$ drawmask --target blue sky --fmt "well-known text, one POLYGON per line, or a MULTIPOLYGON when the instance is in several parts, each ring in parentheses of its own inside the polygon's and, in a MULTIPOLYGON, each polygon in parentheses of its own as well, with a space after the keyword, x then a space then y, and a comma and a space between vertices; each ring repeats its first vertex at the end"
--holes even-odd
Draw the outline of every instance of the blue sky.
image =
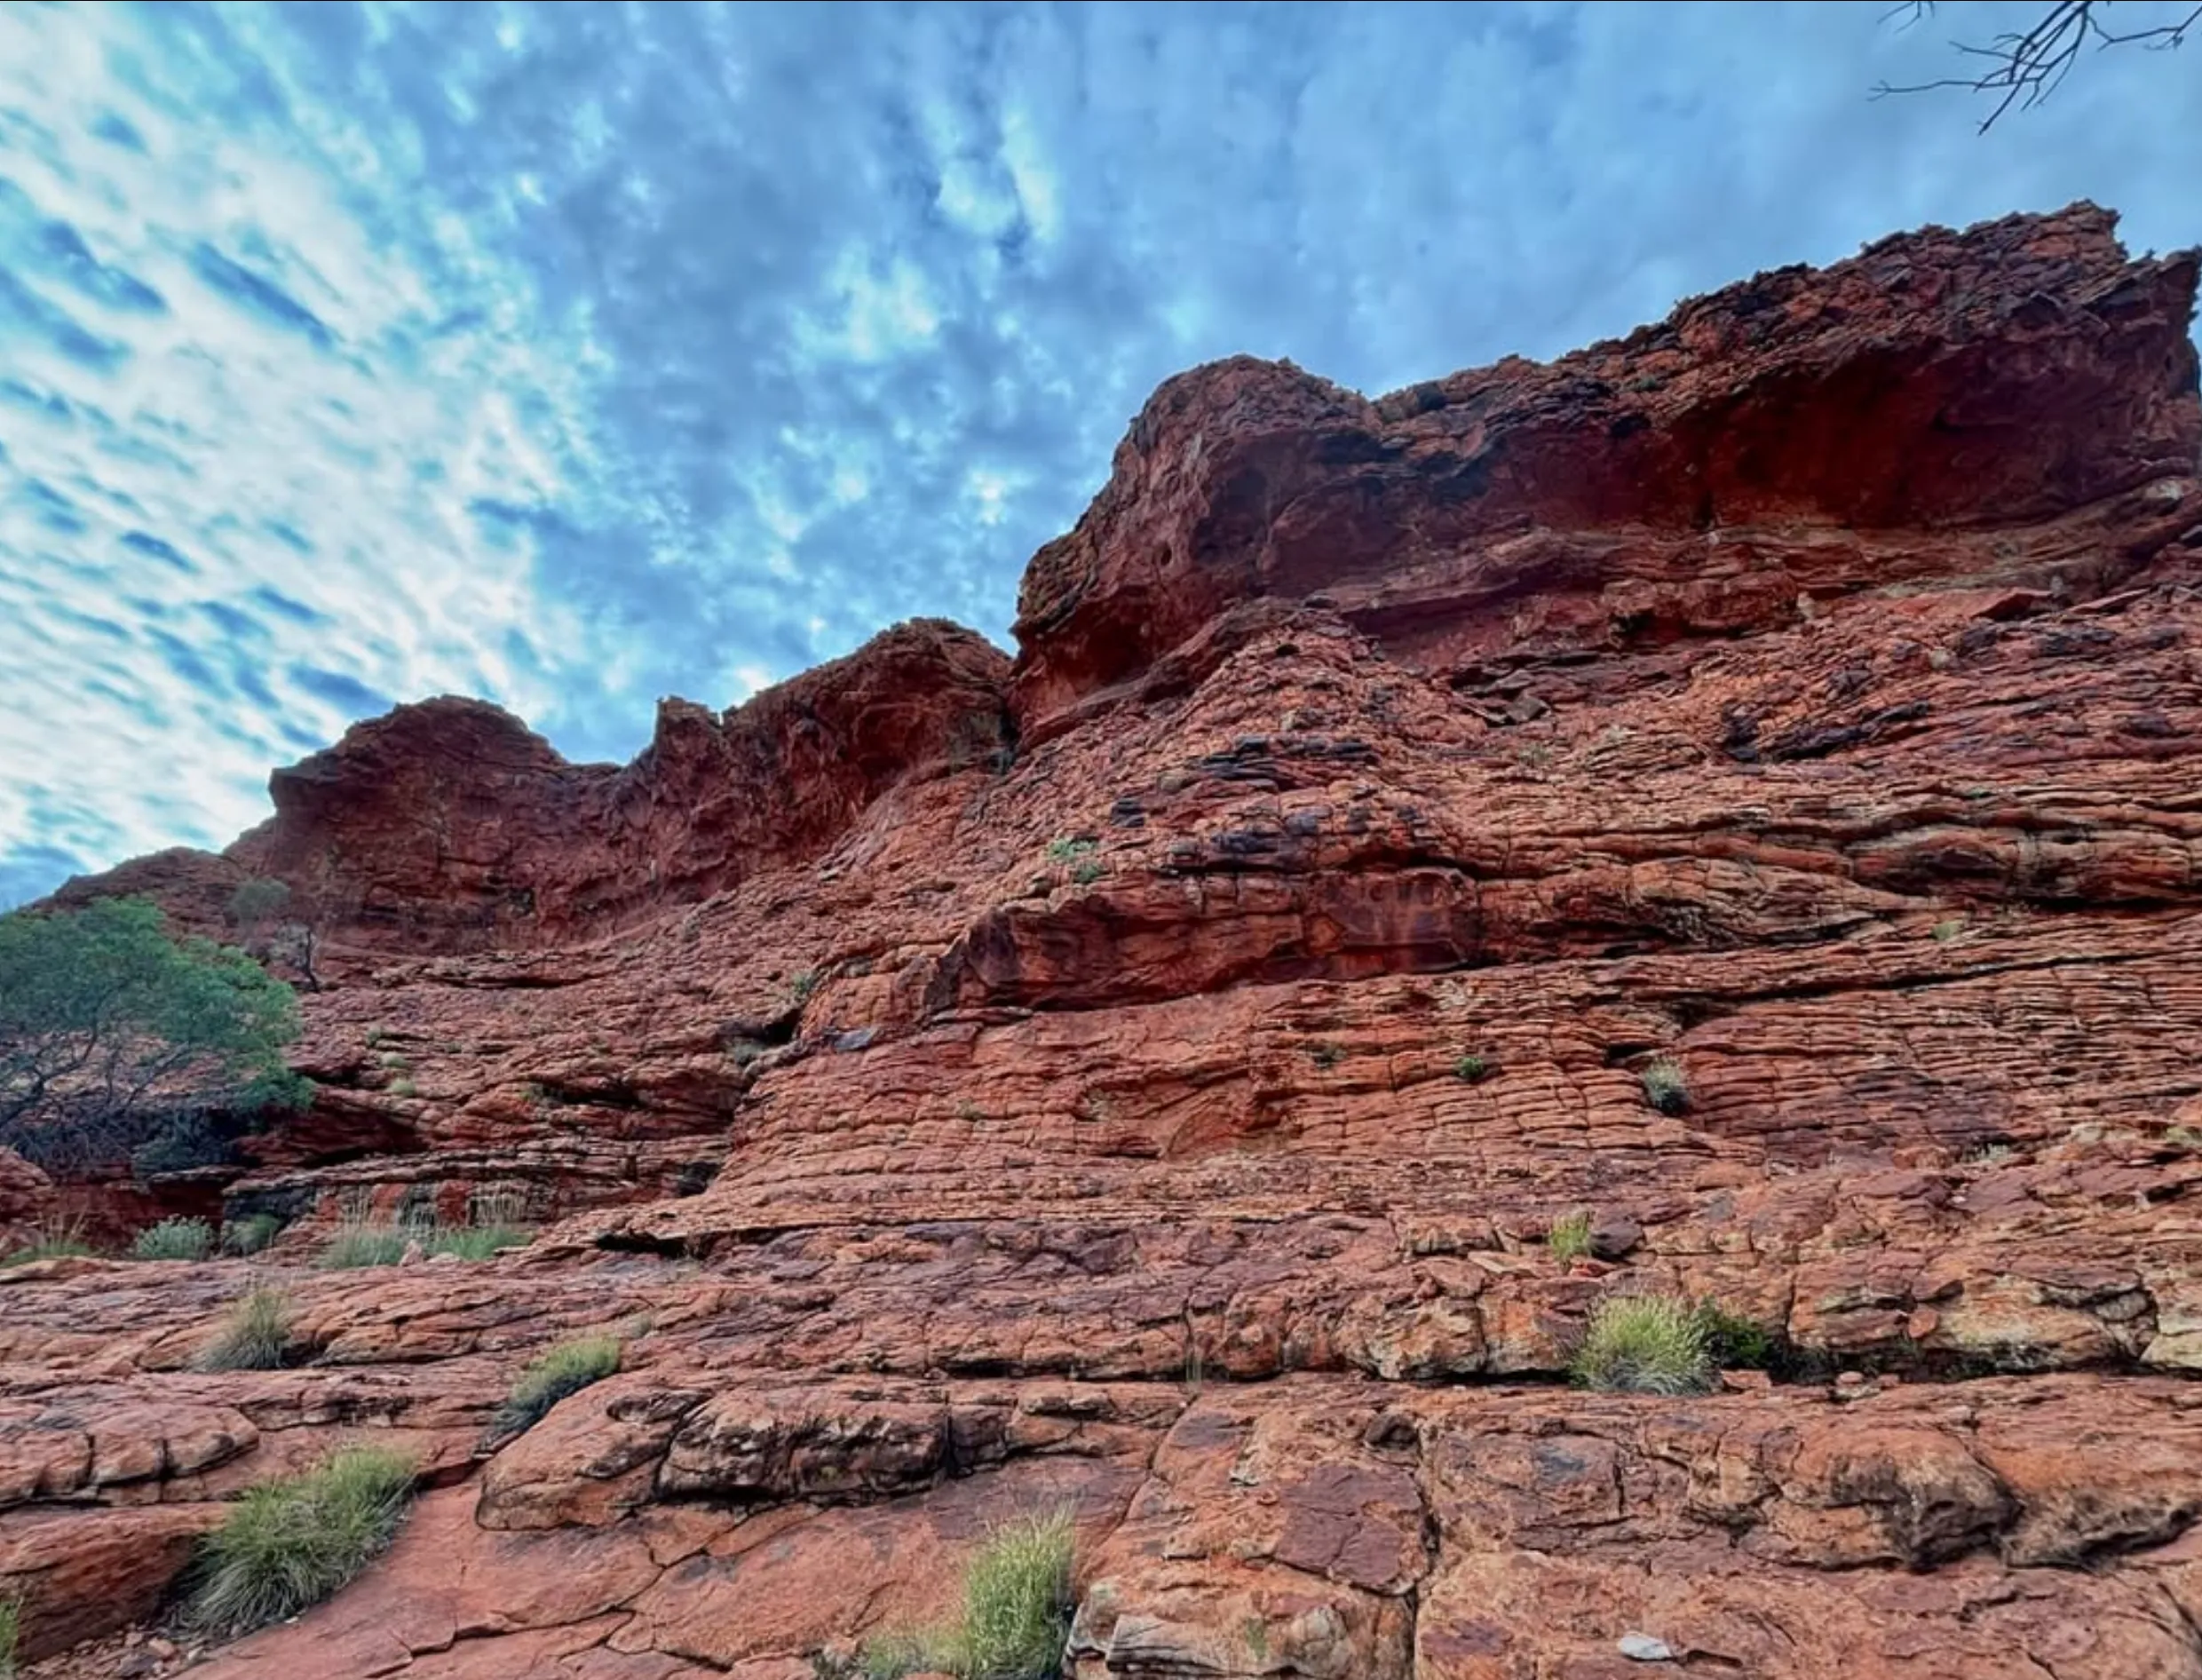
POLYGON ((574 758, 626 758, 644 743, 661 693, 725 706, 913 614, 950 615, 1005 643, 1018 577, 1033 548, 1074 520, 1145 394, 1176 368, 1241 350, 1294 361, 1371 393, 1516 352, 1544 358, 1664 314, 1676 300, 1782 262, 1834 260, 1887 231, 2095 199, 2120 209, 2135 250, 2202 242, 2193 137, 2202 131, 2202 42, 2174 55, 2121 50, 2083 67, 2048 105, 1976 134, 1981 106, 1960 92, 1870 101, 1871 86, 1948 73, 1951 39, 1982 39, 2040 6, 1955 3, 1905 29, 1873 4, 694 4, 50 5, 13 0, 0 28, 0 907, 157 845, 223 843, 265 814, 265 776, 399 700, 462 691, 510 704, 574 758))

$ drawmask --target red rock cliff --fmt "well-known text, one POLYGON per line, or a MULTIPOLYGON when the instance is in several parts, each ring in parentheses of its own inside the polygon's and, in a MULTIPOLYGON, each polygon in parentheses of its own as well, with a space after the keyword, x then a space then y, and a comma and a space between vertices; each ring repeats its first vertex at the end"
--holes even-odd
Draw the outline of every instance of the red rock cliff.
POLYGON ((216 859, 176 851, 63 889, 63 904, 112 892, 151 892, 187 925, 218 931, 228 892, 252 875, 281 878, 328 940, 323 966, 379 953, 449 953, 528 947, 584 938, 731 887, 764 868, 812 857, 847 830, 874 800, 905 779, 990 762, 1010 749, 1003 689, 1009 662, 978 636, 942 621, 917 621, 882 633, 857 653, 772 688, 722 715, 678 699, 661 703, 653 741, 630 766, 572 765, 513 716, 487 702, 448 696, 406 706, 353 727, 336 746, 270 778, 275 816, 216 859))
MULTIPOLYGON (((973 1537, 1008 1512, 1065 1504, 1080 1529, 1072 1675, 1328 1680, 1616 1680, 1624 1674, 2202 1680, 2202 518, 2190 254, 2131 263, 2087 206, 1888 241, 1832 270, 1769 274, 1549 368, 1512 361, 1369 402, 1288 368, 1238 360, 1171 380, 1132 427, 1107 488, 1026 579, 1016 666, 948 627, 913 626, 725 717, 674 705, 630 768, 569 767, 507 717, 460 701, 402 710, 277 781, 278 817, 220 860, 167 853, 75 892, 142 885, 203 916, 230 873, 275 871, 327 907, 352 958, 306 1006, 317 1103, 219 1175, 228 1207, 298 1216, 268 1258, 162 1268, 70 1260, 0 1272, 0 1590, 22 1590, 32 1655, 147 1617, 234 1488, 360 1429, 415 1451, 433 1485, 390 1557, 327 1606, 212 1655, 203 1676, 806 1680, 872 1630, 944 1614, 973 1537), (1559 1385, 1598 1302, 1642 1292, 1714 1303, 1767 1343, 1705 1395, 1588 1394, 1559 1385), (328 1274, 310 1261, 351 1199, 459 1216, 489 1192, 546 1227, 518 1257, 328 1274), (509 1443, 480 1430, 524 1361, 581 1329, 623 1334, 627 1367, 509 1443), (188 1373, 226 1301, 270 1281, 293 1292, 301 1369, 188 1373)), ((71 1676, 147 1672, 131 1648, 81 1644, 71 1676)))
POLYGON ((1327 594, 1349 621, 1427 667, 1501 653, 1515 660, 1770 626, 1800 600, 1960 576, 2101 589, 2131 574, 2177 528, 2182 499, 2115 501, 2192 475, 2197 451, 2192 255, 2128 263, 2109 213, 2084 205, 2058 215, 1893 237, 1826 271, 1785 268, 1682 305, 1667 322, 1543 365, 1512 360, 1370 400, 1286 365, 1239 358, 1178 376, 1156 392, 1118 450, 1113 478, 1074 530, 1036 555, 1019 593, 1018 707, 1034 733, 1071 701, 1133 677, 1232 606, 1257 597, 1327 594))

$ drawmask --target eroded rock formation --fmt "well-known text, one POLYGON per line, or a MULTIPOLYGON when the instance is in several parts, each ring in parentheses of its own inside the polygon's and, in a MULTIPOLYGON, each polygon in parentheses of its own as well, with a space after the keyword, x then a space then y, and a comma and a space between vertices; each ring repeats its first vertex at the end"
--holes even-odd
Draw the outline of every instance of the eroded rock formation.
POLYGON ((109 1637, 154 1609, 226 1494, 360 1431, 413 1446, 432 1486, 391 1557, 323 1609, 212 1655, 206 1676, 803 1679, 813 1653, 946 1606, 957 1558, 994 1517, 1065 1502, 1081 1525, 1075 1675, 1588 1680, 1647 1673, 2202 1680, 2202 1486, 2194 1479, 2202 1324, 2202 416, 2190 341, 2195 257, 2128 261, 2101 210, 1889 239, 1833 269, 1767 274, 1548 368, 1514 361, 1369 401, 1285 366, 1233 360, 1170 380, 1136 422, 1093 508, 1026 575, 1015 665, 953 626, 909 625, 722 718, 673 702, 635 765, 574 767, 494 709, 441 700, 372 723, 275 781, 277 817, 218 860, 169 853, 63 895, 144 888, 203 923, 236 879, 273 874, 321 917, 329 984, 306 999, 314 1110, 251 1144, 227 1203, 298 1216, 267 1257, 181 1266, 63 1259, 0 1273, 0 1581, 27 1595, 29 1649, 81 1676, 180 1663, 109 1637), (1618 1289, 1697 1296, 1769 1328, 1778 1357, 1699 1399, 1593 1395, 1556 1386, 1593 1304, 1618 1289), (332 1275, 307 1264, 340 1204, 461 1208, 497 1192, 553 1223, 518 1257, 332 1275), (488 1455, 480 1431, 525 1359, 582 1327, 625 1333, 629 1367, 488 1455), (297 1294, 305 1368, 215 1376, 187 1370, 224 1303, 273 1272, 297 1294), (1594 1252, 1564 1264, 1545 1235, 1580 1210, 1594 1252), (1684 1089, 1655 1105, 1642 1074, 1659 1059, 1684 1089))

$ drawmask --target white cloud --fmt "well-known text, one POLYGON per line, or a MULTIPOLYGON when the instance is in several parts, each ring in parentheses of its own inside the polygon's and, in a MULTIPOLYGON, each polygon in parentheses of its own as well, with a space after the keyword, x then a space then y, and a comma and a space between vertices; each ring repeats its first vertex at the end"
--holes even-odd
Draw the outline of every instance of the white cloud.
MULTIPOLYGON (((0 158, 31 219, 73 231, 94 261, 132 282, 131 301, 106 304, 26 265, 18 282, 111 350, 86 357, 65 330, 12 335, 1 366, 20 388, 5 424, 7 493, 0 502, 0 600, 12 624, 0 749, 0 852, 26 838, 91 864, 182 840, 220 844, 264 813, 265 773, 388 697, 485 689, 525 712, 549 705, 556 685, 510 654, 516 630, 546 651, 582 648, 570 613, 532 591, 533 540, 491 541, 477 505, 545 506, 565 495, 579 383, 531 341, 537 326, 504 301, 463 338, 433 338, 438 318, 471 300, 383 242, 354 216, 325 155, 274 148, 265 136, 189 121, 186 96, 146 97, 104 71, 130 45, 125 12, 24 8, 0 12, 0 106, 31 117, 50 139, 0 158), (554 397, 549 424, 523 421, 510 392, 519 384, 554 397), (100 137, 97 124, 119 115, 142 140, 142 149, 100 137)), ((455 242, 453 267, 494 280, 495 266, 455 242)), ((337 145, 354 188, 371 149, 337 145)))

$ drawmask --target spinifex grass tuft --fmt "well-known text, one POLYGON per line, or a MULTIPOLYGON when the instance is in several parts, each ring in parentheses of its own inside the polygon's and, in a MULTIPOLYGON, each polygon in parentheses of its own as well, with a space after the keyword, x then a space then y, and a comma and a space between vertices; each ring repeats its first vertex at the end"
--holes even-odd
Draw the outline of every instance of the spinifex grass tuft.
POLYGON ((1596 1305, 1572 1367, 1576 1381, 1586 1387, 1605 1391, 1672 1395, 1707 1392, 1713 1385, 1715 1361, 1705 1319, 1692 1304, 1664 1296, 1611 1296, 1596 1305))
POLYGON ((623 1346, 617 1336, 595 1335, 556 1346, 525 1368, 491 1423, 489 1436, 494 1439, 506 1438, 533 1427, 562 1399, 620 1370, 623 1346))
POLYGON ((281 1369, 286 1362, 293 1343, 291 1304, 289 1296, 279 1289, 259 1288, 234 1302, 215 1337, 201 1351, 194 1362, 196 1368, 206 1371, 281 1369))
POLYGON ((409 1505, 416 1467, 407 1456, 381 1448, 354 1447, 338 1451, 313 1471, 248 1487, 222 1524, 202 1541, 199 1582, 190 1602, 190 1619, 210 1633, 232 1636, 289 1618, 328 1597, 348 1582, 391 1542, 409 1505))
POLYGON ((943 1670, 962 1680, 1058 1680, 1073 1610, 1072 1581, 1075 1535, 1070 1511, 1018 1518, 994 1529, 965 1567, 962 1608, 953 1625, 936 1631, 888 1629, 867 1641, 857 1659, 857 1671, 867 1680, 896 1680, 924 1670, 943 1670))

